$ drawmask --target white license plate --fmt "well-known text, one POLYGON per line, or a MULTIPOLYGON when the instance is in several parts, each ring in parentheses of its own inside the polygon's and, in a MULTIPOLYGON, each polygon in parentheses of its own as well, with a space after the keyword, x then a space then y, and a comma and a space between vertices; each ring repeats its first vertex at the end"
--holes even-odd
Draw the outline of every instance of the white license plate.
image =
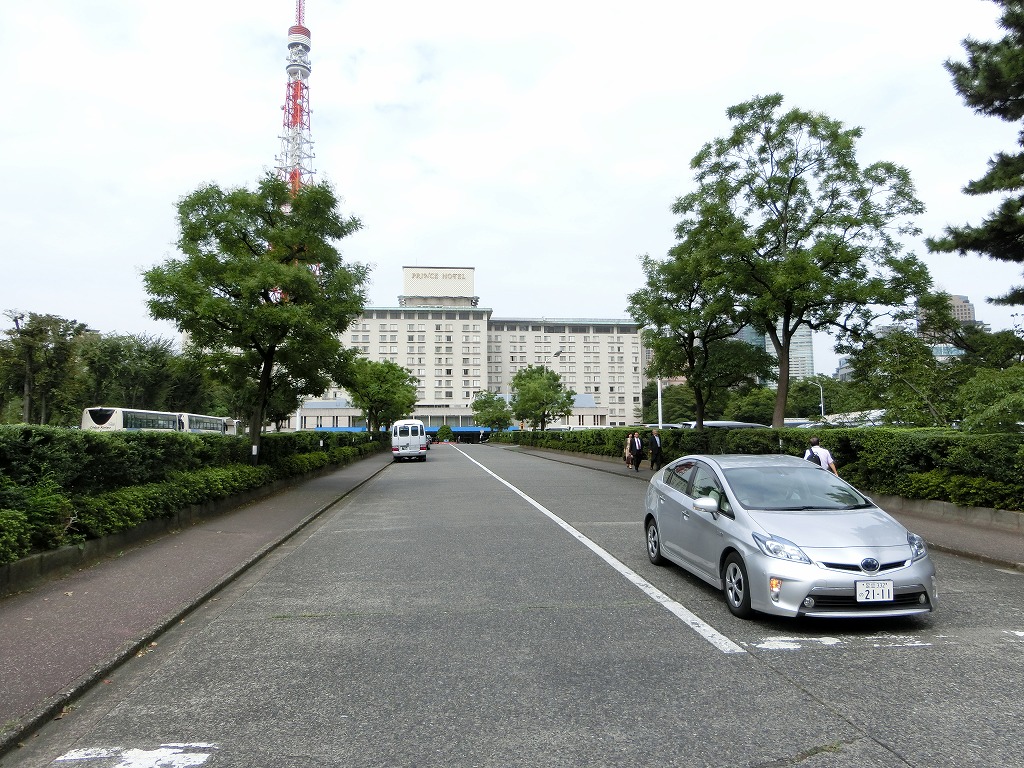
POLYGON ((858 602, 870 602, 893 601, 893 581, 887 580, 885 581, 860 581, 856 582, 856 598, 858 602))

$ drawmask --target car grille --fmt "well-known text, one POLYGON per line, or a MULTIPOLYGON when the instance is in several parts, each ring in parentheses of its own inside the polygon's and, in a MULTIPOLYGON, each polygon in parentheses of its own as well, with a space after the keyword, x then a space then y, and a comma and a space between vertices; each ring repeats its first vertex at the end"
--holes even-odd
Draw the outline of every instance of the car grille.
MULTIPOLYGON (((859 563, 840 563, 820 562, 822 566, 829 569, 852 573, 866 573, 861 567, 859 563)), ((880 564, 878 571, 868 574, 873 576, 900 569, 906 567, 910 561, 906 559, 900 561, 880 564)))
POLYGON ((810 595, 814 600, 813 612, 820 613, 832 611, 841 612, 857 612, 867 614, 874 612, 890 611, 894 609, 921 608, 930 606, 926 591, 922 588, 918 587, 908 591, 895 594, 892 602, 858 602, 854 594, 844 595, 811 592, 810 595), (921 602, 921 595, 925 595, 925 603, 921 602))

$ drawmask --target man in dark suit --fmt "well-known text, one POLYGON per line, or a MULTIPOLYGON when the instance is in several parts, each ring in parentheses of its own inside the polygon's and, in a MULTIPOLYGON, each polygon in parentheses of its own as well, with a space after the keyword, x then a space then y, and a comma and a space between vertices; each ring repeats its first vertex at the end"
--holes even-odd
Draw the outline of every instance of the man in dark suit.
POLYGON ((656 427, 649 438, 650 462, 650 466, 651 470, 656 471, 662 467, 664 462, 659 431, 656 427))
POLYGON ((632 441, 631 447, 632 459, 632 463, 634 471, 638 472, 640 463, 641 463, 644 457, 644 450, 643 441, 638 432, 634 432, 631 439, 632 441))

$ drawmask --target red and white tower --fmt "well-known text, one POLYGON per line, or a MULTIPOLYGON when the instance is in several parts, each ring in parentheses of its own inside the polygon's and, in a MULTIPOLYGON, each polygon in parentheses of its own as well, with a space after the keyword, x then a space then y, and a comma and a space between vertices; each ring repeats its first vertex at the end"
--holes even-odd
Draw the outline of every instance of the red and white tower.
POLYGON ((312 165, 313 156, 310 128, 310 115, 307 80, 311 70, 308 56, 310 48, 310 32, 304 25, 304 0, 296 0, 296 23, 288 29, 288 52, 286 68, 288 78, 285 104, 282 108, 284 113, 281 152, 277 159, 277 172, 288 183, 294 195, 303 184, 310 182, 313 174, 312 165))

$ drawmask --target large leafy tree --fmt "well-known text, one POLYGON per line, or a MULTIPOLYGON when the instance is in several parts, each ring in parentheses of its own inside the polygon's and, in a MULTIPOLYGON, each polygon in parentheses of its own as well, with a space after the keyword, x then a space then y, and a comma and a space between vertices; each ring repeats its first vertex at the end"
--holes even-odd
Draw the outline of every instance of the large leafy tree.
POLYGON ((642 335, 645 346, 653 352, 647 374, 668 377, 682 376, 693 397, 693 412, 698 428, 702 428, 708 404, 715 395, 735 386, 770 376, 772 361, 765 351, 737 339, 736 309, 729 288, 729 275, 722 267, 722 256, 717 247, 724 241, 707 232, 683 233, 684 241, 672 249, 667 260, 659 261, 644 256, 641 263, 648 280, 646 286, 628 297, 630 313, 643 328, 642 335))
POLYGON ((268 173, 253 190, 242 188, 223 190, 214 184, 202 187, 180 201, 178 208, 180 234, 177 244, 185 258, 172 259, 143 273, 152 317, 173 321, 195 346, 207 352, 218 373, 235 388, 246 390, 253 454, 257 457, 267 407, 275 391, 285 386, 308 395, 322 394, 333 378, 338 379, 337 361, 342 360, 340 335, 364 308, 367 267, 343 262, 335 243, 361 228, 358 218, 340 216, 336 195, 327 183, 304 186, 292 196, 288 184, 268 173))
POLYGON ((676 200, 673 211, 682 217, 676 231, 680 240, 714 244, 736 311, 734 324, 749 325, 768 336, 777 357, 779 381, 772 422, 775 427, 783 426, 789 385, 789 359, 792 340, 801 327, 857 336, 885 313, 898 315, 909 299, 927 291, 931 283, 926 266, 912 254, 904 254, 900 238, 918 233, 911 218, 922 212, 908 170, 890 162, 876 162, 862 167, 856 156, 856 144, 862 133, 822 114, 795 109, 782 112, 783 97, 778 94, 751 99, 726 111, 734 126, 729 135, 706 144, 691 161, 698 189, 676 200))
POLYGON ((389 361, 373 361, 359 356, 350 365, 343 383, 355 406, 363 411, 369 432, 374 433, 382 427, 389 427, 394 421, 410 415, 416 403, 416 385, 418 380, 404 368, 389 361))
MULTIPOLYGON (((686 386, 677 384, 662 387, 661 423, 677 423, 694 420, 695 406, 693 390, 686 386)), ((657 382, 651 381, 644 389, 642 395, 643 406, 639 421, 646 424, 658 422, 657 382)), ((708 418, 717 418, 727 398, 727 392, 706 406, 705 415, 708 418)))
POLYGON ((477 425, 486 426, 495 431, 501 431, 510 427, 513 421, 513 414, 506 399, 502 396, 488 390, 482 390, 476 396, 472 404, 472 409, 474 413, 474 419, 477 425))
MULTIPOLYGON (((993 0, 1003 9, 1000 25, 1007 34, 997 41, 981 41, 969 37, 962 42, 967 54, 967 62, 947 61, 944 65, 952 77, 955 90, 975 112, 1015 123, 1024 119, 1024 5, 1018 0, 993 0)), ((1024 237, 1024 151, 1013 152, 998 152, 989 160, 987 172, 980 178, 967 184, 963 191, 968 195, 1005 194, 1002 203, 979 224, 947 227, 943 237, 927 240, 928 247, 934 251, 960 254, 977 253, 997 260, 1024 263, 1024 251, 1020 248, 1024 237)), ((1024 304, 1024 285, 1013 286, 1003 295, 988 299, 996 304, 1013 305, 1024 304)), ((1024 149, 1024 130, 1019 134, 1018 143, 1024 149)))
POLYGON ((0 341, 0 384, 4 391, 3 399, 9 401, 20 396, 21 404, 21 421, 26 423, 70 425, 76 423, 80 408, 74 394, 79 382, 81 368, 77 351, 79 342, 89 331, 85 324, 50 314, 24 313, 11 310, 5 313, 12 322, 13 328, 5 331, 6 339, 0 341))
POLYGON ((82 344, 81 355, 87 374, 83 393, 88 405, 106 405, 167 411, 166 394, 169 384, 168 365, 174 354, 171 343, 168 339, 113 334, 93 336, 82 344))
POLYGON ((732 420, 764 424, 771 421, 774 407, 775 393, 772 389, 765 387, 751 387, 735 392, 729 401, 724 413, 725 417, 732 420))
POLYGON ((947 426, 952 419, 951 402, 956 390, 944 372, 944 365, 936 359, 928 345, 916 335, 905 329, 894 328, 874 338, 852 357, 855 382, 885 410, 887 422, 915 426, 947 426))
POLYGON ((510 384, 513 394, 511 406, 514 417, 543 430, 549 422, 562 417, 566 417, 572 413, 575 397, 575 391, 565 389, 558 373, 543 366, 530 366, 520 370, 514 375, 510 384))
POLYGON ((990 432, 1020 432, 1024 423, 1024 365, 1016 365, 1002 370, 979 370, 974 377, 959 389, 958 396, 963 402, 963 413, 962 428, 967 431, 990 432))

